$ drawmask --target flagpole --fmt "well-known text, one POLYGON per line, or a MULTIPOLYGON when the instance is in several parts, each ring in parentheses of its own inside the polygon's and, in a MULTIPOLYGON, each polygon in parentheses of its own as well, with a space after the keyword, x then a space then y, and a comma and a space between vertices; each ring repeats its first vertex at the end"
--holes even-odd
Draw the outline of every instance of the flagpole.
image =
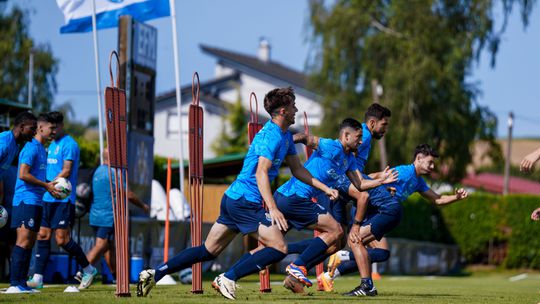
POLYGON ((99 58, 99 52, 98 54, 99 46, 98 48, 96 13, 95 0, 92 0, 92 27, 94 47, 95 66, 96 72, 96 84, 98 96, 98 124, 99 132, 100 160, 100 164, 103 165, 103 131, 102 112, 101 89, 100 79, 99 58))
POLYGON ((184 164, 183 149, 183 143, 182 120, 181 106, 182 102, 181 98, 180 81, 180 74, 177 37, 176 13, 174 0, 169 0, 171 13, 172 29, 173 46, 174 56, 175 78, 176 96, 177 112, 179 124, 179 130, 180 148, 179 161, 180 191, 184 194, 184 169, 183 162, 184 164))

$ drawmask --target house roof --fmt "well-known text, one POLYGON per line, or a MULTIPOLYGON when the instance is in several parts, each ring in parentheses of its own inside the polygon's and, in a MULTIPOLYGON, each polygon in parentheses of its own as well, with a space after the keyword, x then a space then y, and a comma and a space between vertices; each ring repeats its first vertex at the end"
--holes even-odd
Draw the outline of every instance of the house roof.
POLYGON ((271 60, 267 62, 261 60, 254 56, 249 55, 204 45, 200 45, 201 50, 206 53, 214 56, 224 63, 234 67, 254 70, 281 80, 294 86, 306 89, 308 88, 308 77, 304 74, 281 64, 281 63, 271 60), (238 67, 239 64, 242 67, 238 67))
POLYGON ((25 110, 29 110, 32 108, 27 104, 9 100, 8 99, 0 98, 0 106, 1 106, 9 111, 17 110, 18 111, 25 110))
MULTIPOLYGON (((476 175, 470 175, 464 178, 461 182, 463 185, 474 188, 482 189, 486 191, 499 194, 503 192, 504 180, 504 176, 502 175, 491 173, 483 173, 476 175)), ((540 195, 540 183, 522 178, 516 177, 510 177, 509 186, 509 193, 522 194, 531 194, 540 195)))

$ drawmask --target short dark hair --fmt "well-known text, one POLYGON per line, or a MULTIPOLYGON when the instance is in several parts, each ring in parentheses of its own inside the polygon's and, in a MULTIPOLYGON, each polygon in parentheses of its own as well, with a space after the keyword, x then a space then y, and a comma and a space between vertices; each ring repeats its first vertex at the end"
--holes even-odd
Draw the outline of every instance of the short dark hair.
POLYGON ((19 126, 22 124, 32 123, 36 121, 37 121, 37 119, 35 115, 28 111, 25 111, 20 113, 15 117, 14 122, 14 126, 19 126))
POLYGON ((64 116, 61 112, 57 111, 52 111, 54 112, 49 112, 48 114, 51 120, 51 122, 58 124, 62 124, 64 120, 64 116))
POLYGON ((417 154, 421 154, 427 156, 432 156, 436 158, 440 157, 439 156, 438 152, 427 144, 419 144, 415 149, 414 155, 413 159, 416 159, 417 154))
POLYGON ((288 105, 295 101, 295 97, 294 90, 291 86, 287 88, 277 88, 270 91, 265 95, 264 102, 264 107, 267 112, 272 116, 273 116, 276 110, 280 108, 288 105))
POLYGON ((37 121, 40 122, 45 122, 54 123, 51 118, 49 114, 50 113, 40 113, 37 118, 37 121))
POLYGON ((362 129, 362 124, 358 121, 356 119, 350 118, 345 118, 341 123, 339 127, 340 132, 341 131, 346 128, 351 128, 356 131, 362 129))
POLYGON ((391 117, 391 111, 387 108, 377 103, 372 103, 374 104, 370 105, 366 111, 365 116, 365 121, 367 121, 371 118, 376 118, 374 119, 380 120, 386 117, 391 117))

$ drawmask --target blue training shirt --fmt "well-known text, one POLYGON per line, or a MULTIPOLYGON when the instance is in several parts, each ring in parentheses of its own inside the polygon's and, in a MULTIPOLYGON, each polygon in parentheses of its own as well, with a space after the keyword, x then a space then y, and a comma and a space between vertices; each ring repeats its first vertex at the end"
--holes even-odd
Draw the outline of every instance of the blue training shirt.
POLYGON ((243 196, 247 201, 255 203, 262 203, 262 198, 260 192, 257 186, 256 176, 255 176, 260 156, 272 161, 272 165, 268 172, 269 181, 272 182, 278 174, 279 169, 286 156, 297 154, 291 134, 288 130, 284 132, 275 123, 270 120, 264 126, 256 135, 252 143, 244 160, 242 169, 236 180, 230 186, 225 193, 228 197, 237 200, 243 196))
MULTIPOLYGON (((391 204, 397 204, 399 203, 395 197, 393 197, 387 189, 387 185, 382 185, 366 190, 369 195, 369 205, 375 206, 381 208, 383 208, 391 204)), ((363 173, 362 174, 363 178, 367 180, 372 180, 369 176, 363 173)))
POLYGON ((356 163, 357 167, 360 172, 364 172, 365 166, 368 160, 369 155, 371 147, 372 136, 370 131, 365 123, 362 124, 363 129, 362 138, 362 144, 359 145, 358 148, 356 155, 356 163))
POLYGON ((5 172, 11 165, 18 152, 18 146, 12 131, 8 130, 0 133, 0 180, 5 172))
MULTIPOLYGON (((348 171, 353 171, 357 170, 356 161, 353 153, 345 153, 342 144, 338 139, 334 140, 324 138, 320 138, 318 148, 303 166, 311 173, 311 175, 329 187, 334 187, 340 178, 348 171)), ((294 194, 301 197, 309 199, 322 194, 322 191, 306 184, 294 177, 292 178, 276 190, 286 196, 290 196, 294 194)))
POLYGON ((47 165, 46 176, 48 181, 54 180, 62 170, 64 161, 68 160, 73 162, 72 167, 71 174, 68 179, 72 186, 72 190, 71 195, 64 199, 59 199, 54 197, 48 192, 44 193, 43 200, 45 202, 70 202, 75 205, 77 180, 79 167, 80 151, 77 143, 70 135, 66 135, 59 139, 56 139, 49 145, 47 159, 47 165))
MULTIPOLYGON (((108 227, 113 227, 114 220, 113 217, 112 200, 109 180, 108 167, 107 165, 100 165, 95 171, 92 177, 92 182, 93 200, 91 206, 89 220, 91 226, 108 227)), ((112 186, 115 187, 114 175, 111 169, 112 186)))
MULTIPOLYGON (((31 167, 29 172, 36 178, 46 183, 46 162, 47 154, 45 148, 40 142, 33 138, 32 141, 26 143, 19 156, 19 164, 18 171, 19 173, 21 164, 25 164, 31 167)), ((13 200, 13 206, 17 206, 22 202, 28 205, 42 205, 42 199, 43 195, 46 190, 42 187, 28 183, 19 178, 18 176, 15 187, 15 194, 13 200)))
POLYGON ((399 178, 396 182, 385 185, 388 187, 395 187, 396 189, 395 198, 400 202, 404 201, 411 195, 415 192, 424 192, 430 189, 422 177, 416 174, 414 164, 408 165, 401 165, 394 168, 399 173, 399 178))

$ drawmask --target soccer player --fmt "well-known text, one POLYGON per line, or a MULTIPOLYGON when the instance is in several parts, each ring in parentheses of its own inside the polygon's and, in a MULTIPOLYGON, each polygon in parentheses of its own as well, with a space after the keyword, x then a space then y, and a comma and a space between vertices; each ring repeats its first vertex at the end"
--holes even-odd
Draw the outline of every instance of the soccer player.
MULTIPOLYGON (((330 269, 324 276, 324 282, 332 287, 335 277, 360 270, 362 278, 371 278, 371 263, 376 262, 383 262, 389 259, 390 253, 386 239, 381 237, 393 229, 386 229, 377 233, 374 232, 370 234, 365 231, 366 224, 372 222, 376 217, 375 211, 376 207, 370 196, 367 212, 361 211, 359 215, 355 218, 355 224, 352 228, 358 230, 357 234, 361 241, 349 242, 354 255, 347 252, 342 251, 335 255, 337 260, 333 265, 339 265, 336 270, 330 269), (362 213, 366 213, 365 218, 361 223, 362 213), (365 246, 369 246, 366 250, 365 246)), ((468 197, 468 192, 462 188, 456 190, 454 195, 440 195, 428 187, 422 176, 430 175, 433 171, 435 167, 435 159, 439 154, 427 144, 422 144, 416 147, 414 155, 414 163, 407 165, 402 165, 395 168, 399 175, 399 180, 388 185, 391 190, 395 192, 394 197, 398 203, 402 203, 411 195, 415 192, 419 192, 423 197, 437 205, 443 205, 450 204, 468 197)), ((368 292, 363 281, 359 286, 344 295, 351 296, 376 295, 376 292, 372 293, 368 292)))
MULTIPOLYGON (((244 266, 238 277, 255 272, 283 258, 288 251, 282 232, 288 229, 287 221, 277 207, 271 192, 270 184, 278 174, 278 170, 285 159, 293 175, 302 181, 321 190, 334 199, 337 195, 337 191, 330 189, 312 176, 302 165, 297 155, 289 128, 295 122, 295 115, 298 110, 295 105, 295 94, 291 87, 274 89, 267 93, 264 100, 264 107, 271 117, 254 139, 248 151, 241 171, 237 178, 226 191, 221 202, 220 216, 212 227, 203 245, 185 249, 166 263, 154 269, 144 270, 140 273, 137 291, 137 296, 146 296, 154 285, 165 275, 178 271, 196 263, 215 259, 226 247, 238 233, 246 234, 257 233, 259 239, 266 247, 251 255, 244 255, 242 262, 244 266), (264 199, 268 207, 268 212, 263 208, 262 203, 264 199)), ((235 281, 221 274, 214 280, 213 284, 226 298, 235 299, 235 281)))
POLYGON ((5 293, 30 293, 34 291, 26 285, 26 279, 30 262, 32 249, 35 242, 37 233, 39 229, 42 215, 42 201, 43 193, 47 191, 54 195, 59 195, 52 182, 46 182, 46 163, 47 155, 44 146, 45 143, 51 140, 55 133, 56 127, 47 114, 41 114, 37 120, 37 133, 32 140, 25 145, 19 156, 19 173, 16 185, 15 195, 13 199, 13 207, 11 227, 17 230, 17 237, 16 244, 12 252, 11 265, 10 286, 5 293))
POLYGON ((36 263, 34 276, 27 282, 28 286, 39 289, 43 287, 43 274, 50 256, 51 246, 50 242, 53 229, 57 245, 74 257, 83 270, 82 280, 79 289, 84 289, 89 287, 94 277, 97 273, 97 269, 90 265, 82 249, 70 236, 70 231, 71 227, 74 223, 75 211, 76 189, 80 155, 80 151, 77 142, 70 136, 64 132, 63 114, 60 112, 50 112, 48 115, 53 123, 56 124, 56 133, 52 142, 48 148, 46 177, 48 181, 53 181, 57 178, 62 177, 67 179, 71 183, 73 191, 70 196, 64 199, 60 199, 53 196, 49 193, 45 193, 43 197, 43 214, 37 240, 37 248, 35 256, 36 263))
MULTIPOLYGON (((533 170, 536 163, 540 158, 540 148, 539 148, 524 157, 520 165, 520 171, 526 172, 530 172, 533 170)), ((540 207, 536 209, 531 213, 531 219, 535 221, 536 221, 540 220, 540 207)))
MULTIPOLYGON (((112 206, 111 187, 110 187, 108 167, 109 159, 108 149, 104 149, 103 154, 103 164, 98 167, 94 172, 92 176, 92 200, 89 217, 89 222, 95 233, 96 237, 94 247, 88 252, 86 256, 90 264, 94 265, 103 255, 114 279, 116 278, 116 270, 115 249, 113 240, 114 236, 114 218, 112 206)), ((132 191, 128 191, 128 200, 139 208, 143 209, 146 214, 150 212, 149 206, 139 199, 132 191)), ((115 183, 114 174, 111 174, 113 188, 115 183)))

